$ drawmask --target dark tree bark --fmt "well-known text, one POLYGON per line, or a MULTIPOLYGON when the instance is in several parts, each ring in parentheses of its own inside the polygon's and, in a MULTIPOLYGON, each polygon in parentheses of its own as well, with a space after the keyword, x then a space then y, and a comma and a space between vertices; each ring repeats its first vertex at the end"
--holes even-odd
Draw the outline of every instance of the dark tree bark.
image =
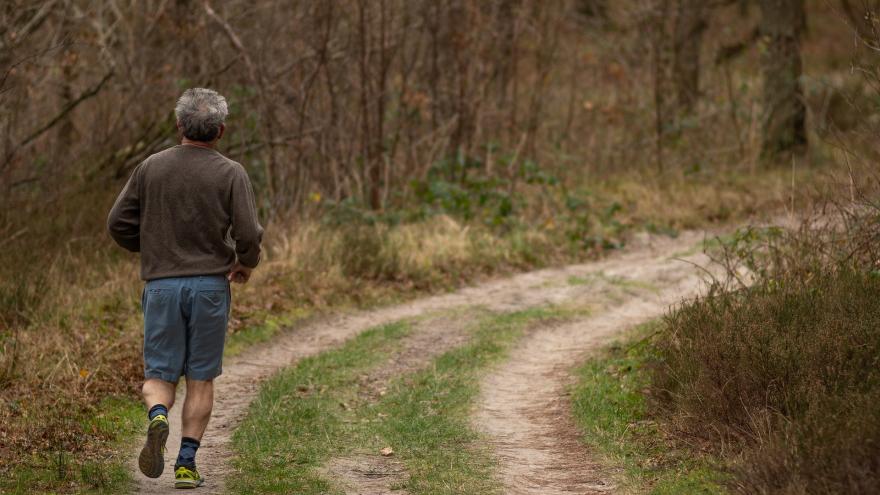
POLYGON ((519 0, 499 0, 497 8, 497 12, 494 17, 496 24, 495 30, 497 38, 497 49, 501 58, 493 76, 498 82, 498 91, 502 104, 506 103, 506 96, 508 84, 512 76, 510 60, 513 54, 514 43, 516 38, 516 19, 519 0))
POLYGON ((800 50, 800 39, 805 27, 804 0, 760 0, 762 17, 760 26, 762 41, 765 46, 761 58, 764 85, 763 92, 763 109, 762 158, 772 159, 786 153, 799 153, 805 149, 807 142, 805 127, 806 109, 803 98, 803 90, 800 80, 802 72, 802 62, 800 50))
POLYGON ((576 8, 579 13, 586 18, 592 21, 597 21, 603 23, 607 22, 609 18, 608 7, 608 0, 578 0, 576 4, 576 8))
POLYGON ((679 114, 684 115, 691 114, 699 96, 700 65, 700 57, 703 34, 706 28, 706 2, 702 0, 677 0, 677 9, 673 35, 674 56, 673 69, 673 77, 676 89, 676 101, 679 114))
POLYGON ((520 29, 517 23, 518 10, 521 6, 521 0, 502 0, 502 7, 498 17, 501 25, 502 39, 501 57, 504 61, 500 67, 501 83, 501 97, 500 108, 508 108, 509 112, 506 121, 507 133, 511 142, 515 141, 518 130, 519 82, 518 76, 520 51, 518 47, 519 43, 520 29))
POLYGON ((669 28, 665 21, 669 18, 670 8, 670 0, 653 0, 650 6, 650 11, 644 20, 643 31, 650 34, 651 60, 652 65, 655 129, 655 158, 657 169, 661 174, 664 170, 663 148, 665 138, 669 131, 669 124, 673 121, 674 110, 673 99, 674 91, 670 69, 672 65, 673 46, 669 28))
MULTIPOLYGON (((61 64, 62 79, 59 88, 60 109, 69 107, 75 98, 74 94, 73 85, 76 78, 76 53, 73 47, 73 28, 72 23, 73 13, 69 11, 69 6, 65 3, 59 12, 61 26, 59 32, 59 41, 64 47, 61 53, 61 64)), ((66 115, 59 124, 57 131, 57 150, 55 158, 55 169, 60 172, 63 164, 75 138, 75 126, 71 115, 66 115)))

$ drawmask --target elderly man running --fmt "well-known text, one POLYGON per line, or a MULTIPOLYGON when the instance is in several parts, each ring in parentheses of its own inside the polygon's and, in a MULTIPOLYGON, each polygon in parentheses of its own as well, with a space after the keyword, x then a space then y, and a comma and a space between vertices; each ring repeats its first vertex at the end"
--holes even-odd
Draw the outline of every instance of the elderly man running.
POLYGON ((205 482, 196 469, 195 457, 212 412, 213 402, 213 381, 220 373, 231 299, 229 282, 246 283, 260 259, 260 244, 263 230, 258 221, 251 184, 244 168, 214 149, 225 130, 224 122, 228 112, 225 98, 211 89, 196 88, 185 91, 176 105, 177 126, 182 136, 181 144, 150 156, 136 167, 109 214, 108 229, 115 242, 127 250, 141 253, 141 277, 146 283, 143 294, 145 380, 142 393, 150 415, 146 441, 139 457, 139 466, 144 475, 155 479, 163 473, 165 444, 169 433, 168 411, 174 405, 176 384, 183 374, 186 378, 186 398, 183 406, 181 447, 175 465, 175 488, 195 488, 205 482))

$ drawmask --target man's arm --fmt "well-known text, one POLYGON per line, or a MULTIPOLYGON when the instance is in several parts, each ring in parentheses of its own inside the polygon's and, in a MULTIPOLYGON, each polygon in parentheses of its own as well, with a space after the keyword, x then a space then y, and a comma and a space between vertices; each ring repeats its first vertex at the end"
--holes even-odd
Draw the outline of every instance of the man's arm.
POLYGON ((122 191, 117 198, 108 216, 107 227, 111 236, 118 245, 132 252, 140 252, 140 206, 138 192, 138 176, 141 166, 137 166, 122 191))
POLYGON ((239 264, 246 268, 253 269, 260 262, 261 242, 263 231, 258 219, 253 190, 248 176, 244 168, 238 165, 232 186, 232 219, 231 236, 235 243, 235 250, 239 264))

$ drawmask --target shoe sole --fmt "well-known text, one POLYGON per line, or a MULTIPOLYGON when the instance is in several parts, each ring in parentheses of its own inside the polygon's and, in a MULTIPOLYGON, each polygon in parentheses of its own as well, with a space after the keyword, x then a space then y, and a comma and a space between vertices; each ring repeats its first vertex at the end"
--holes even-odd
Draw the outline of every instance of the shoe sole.
POLYGON ((169 427, 167 423, 157 422, 156 424, 149 427, 145 444, 139 456, 139 468, 144 475, 150 478, 158 478, 162 473, 164 469, 164 463, 163 452, 169 432, 169 427))
POLYGON ((179 481, 175 482, 175 489, 191 489, 196 488, 200 486, 205 482, 201 479, 197 481, 179 481))

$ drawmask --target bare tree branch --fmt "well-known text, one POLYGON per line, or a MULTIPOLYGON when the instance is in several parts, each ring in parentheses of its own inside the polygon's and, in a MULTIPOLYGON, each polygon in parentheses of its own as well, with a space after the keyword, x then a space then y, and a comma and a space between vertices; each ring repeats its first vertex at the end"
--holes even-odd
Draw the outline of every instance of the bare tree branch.
MULTIPOLYGON (((20 29, 12 33, 13 34, 9 37, 14 40, 13 45, 18 45, 39 27, 45 20, 51 12, 57 0, 49 0, 48 2, 44 3, 33 17, 20 29)), ((11 48, 4 44, 2 38, 0 38, 0 50, 7 50, 11 48)))
POLYGON ((59 113, 45 124, 25 137, 15 148, 8 153, 3 165, 4 169, 19 150, 32 142, 59 123, 65 117, 84 101, 97 95, 101 90, 107 81, 113 77, 114 72, 110 71, 99 82, 68 103, 59 113))

